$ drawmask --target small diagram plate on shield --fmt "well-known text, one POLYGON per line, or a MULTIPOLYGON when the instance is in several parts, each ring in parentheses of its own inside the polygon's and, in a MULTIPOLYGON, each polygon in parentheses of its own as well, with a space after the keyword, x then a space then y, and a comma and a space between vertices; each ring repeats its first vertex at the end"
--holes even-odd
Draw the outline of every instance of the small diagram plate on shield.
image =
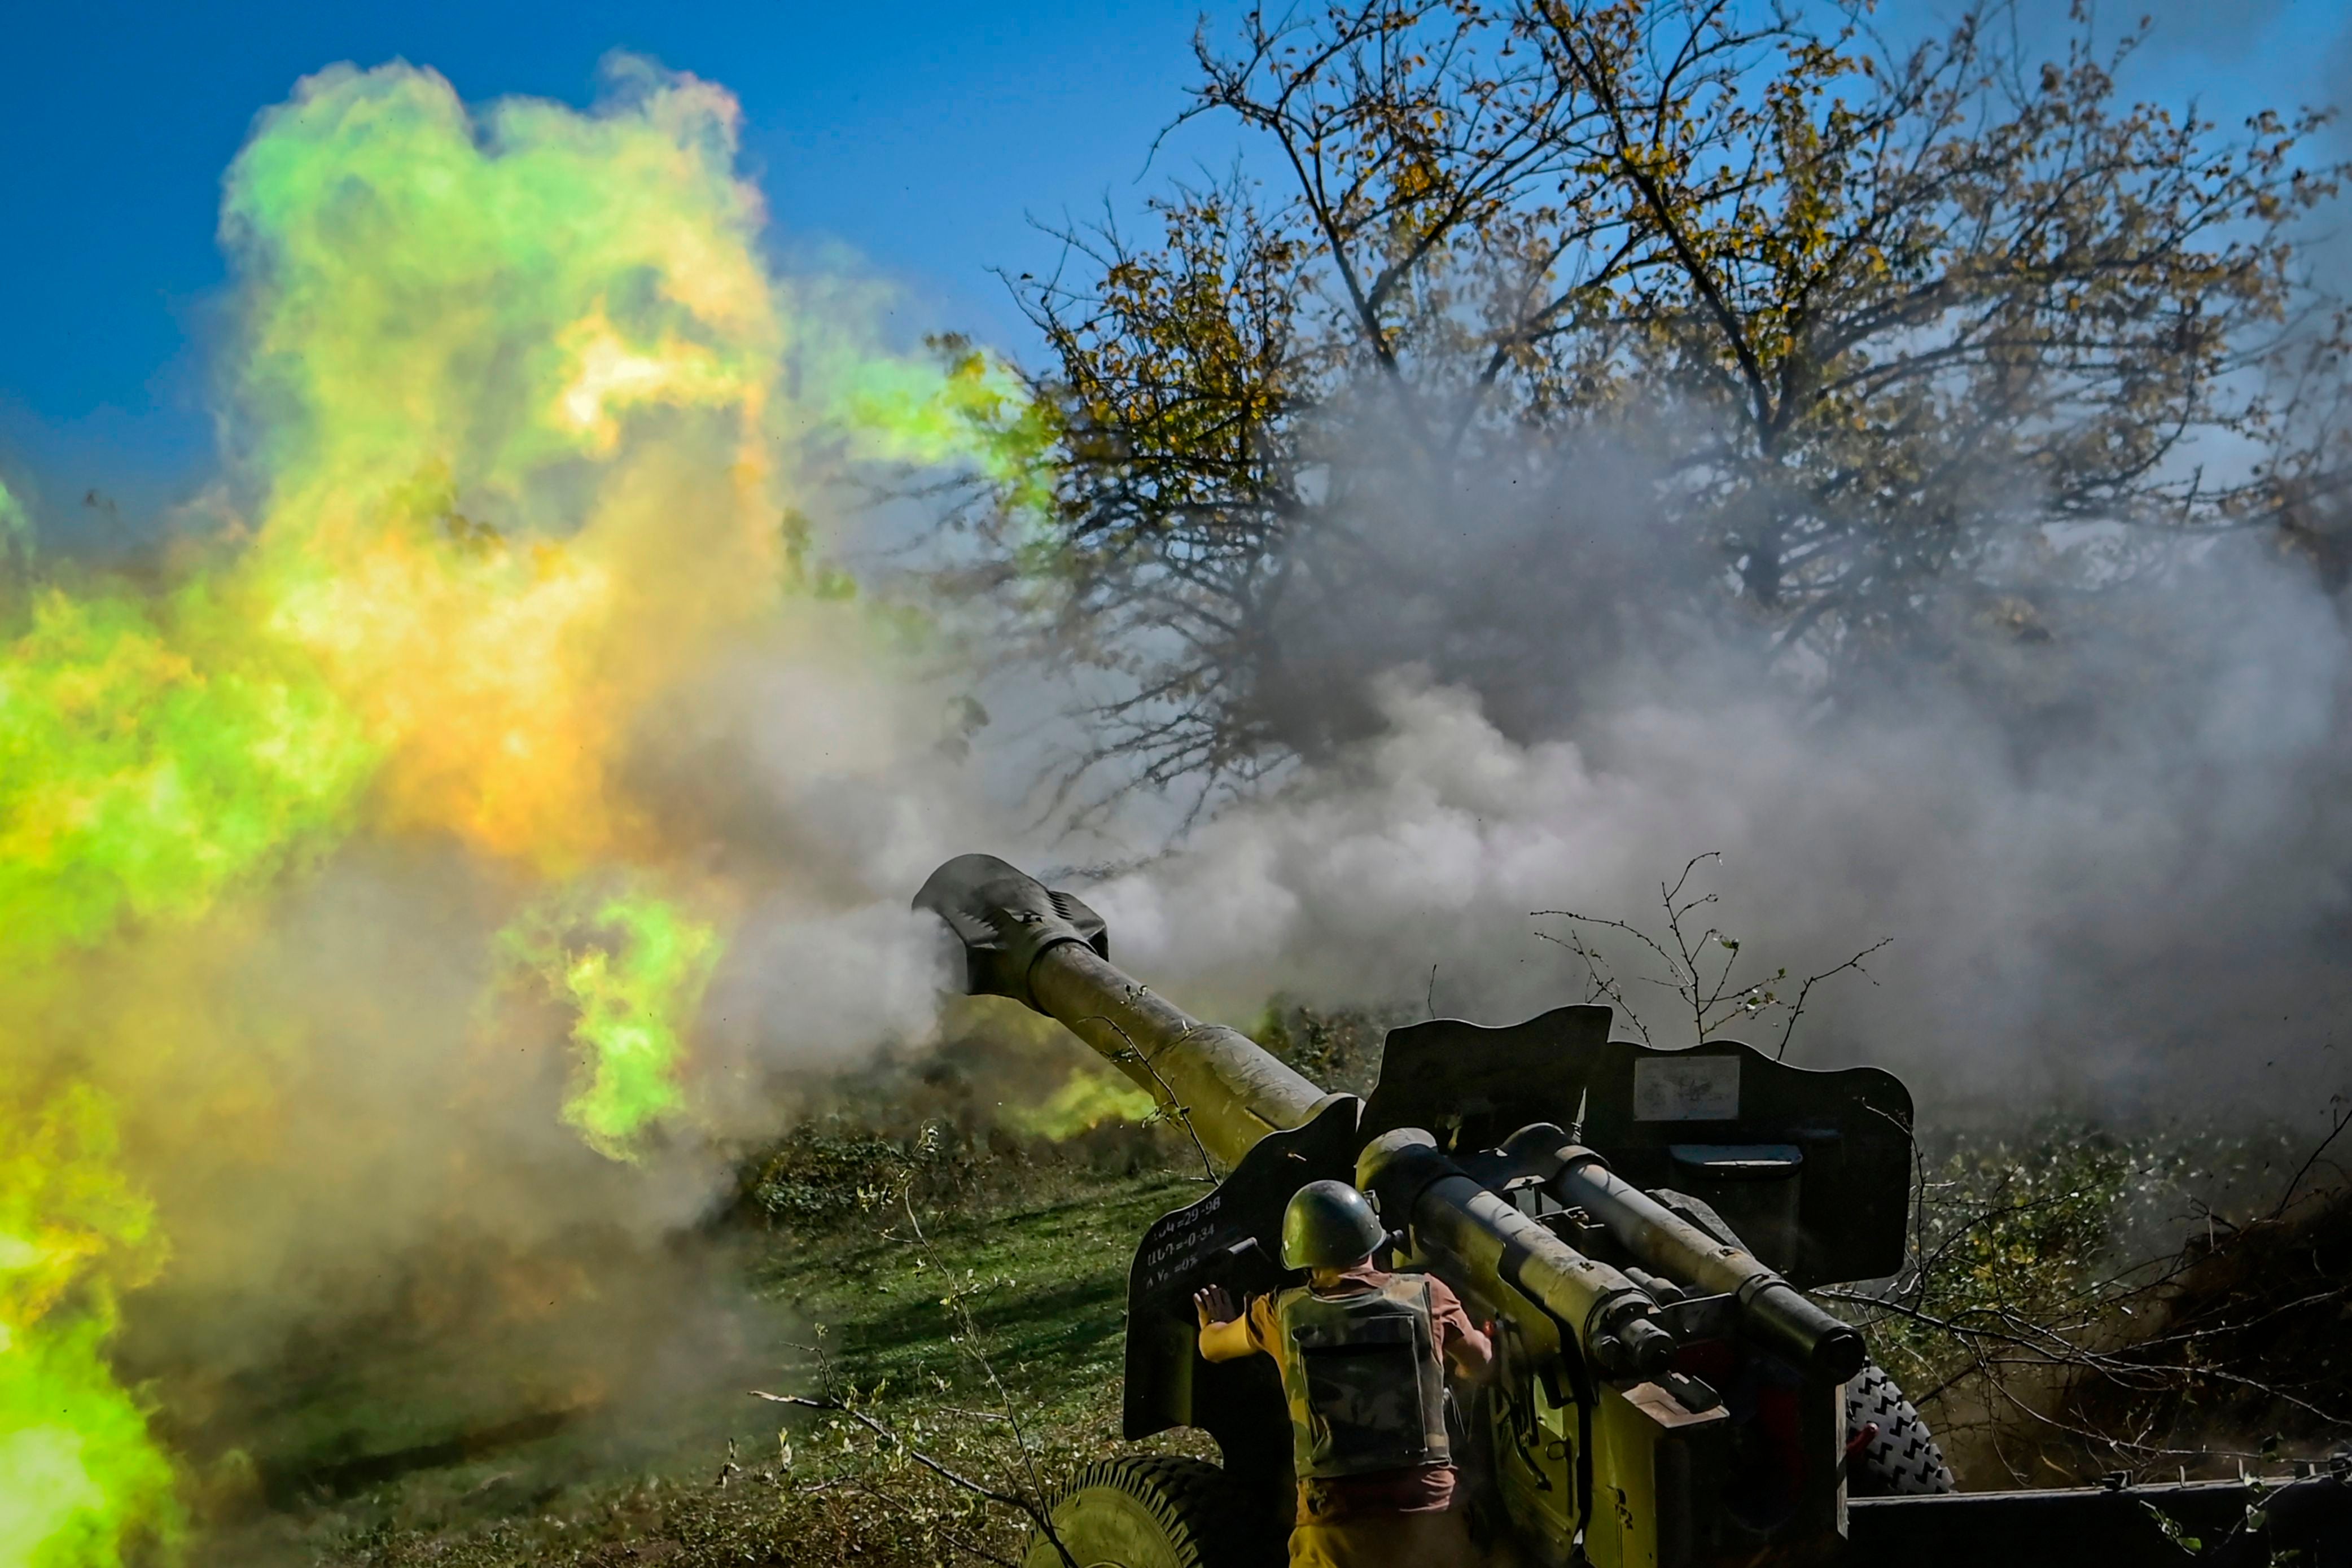
POLYGON ((1736 1056, 1645 1057, 1633 1063, 1634 1118, 1638 1121, 1737 1121, 1739 1113, 1739 1058, 1736 1056))

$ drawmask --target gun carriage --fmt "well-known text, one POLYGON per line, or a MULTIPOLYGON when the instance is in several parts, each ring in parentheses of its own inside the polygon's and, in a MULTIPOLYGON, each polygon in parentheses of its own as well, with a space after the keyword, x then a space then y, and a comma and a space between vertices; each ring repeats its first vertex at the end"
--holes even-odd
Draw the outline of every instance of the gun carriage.
MULTIPOLYGON (((2116 1566, 2189 1562, 2177 1538, 2226 1536, 2245 1562, 2268 1562, 2280 1525, 2242 1529, 2257 1483, 1957 1494, 1927 1428, 1869 1357, 1864 1335, 1806 1296, 1809 1287, 1892 1276, 1903 1267, 1910 1199, 1912 1100, 1898 1079, 1876 1068, 1802 1070, 1727 1040, 1672 1051, 1612 1038, 1610 1008, 1565 1006, 1509 1028, 1437 1019, 1391 1032, 1370 1097, 1327 1093, 1235 1030, 1195 1020, 1111 964, 1106 924, 1082 902, 991 856, 966 855, 940 867, 917 897, 960 941, 971 993, 1005 996, 1058 1020, 1147 1091, 1226 1170, 1213 1192, 1148 1227, 1129 1273, 1122 1425, 1129 1441, 1189 1426, 1213 1436, 1224 1462, 1137 1456, 1093 1465, 1053 1507, 1060 1542, 1034 1541, 1027 1568, 1059 1568, 1066 1549, 1084 1568, 1231 1568, 1280 1561, 1293 1493, 1289 1409, 1265 1356, 1213 1363, 1198 1353, 1193 1292, 1215 1284, 1240 1300, 1287 1283, 1276 1256, 1285 1205, 1308 1182, 1345 1179, 1373 1196, 1396 1268, 1433 1273, 1495 1330, 1496 1365, 1453 1419, 1475 1531, 1496 1561, 1545 1568, 1668 1568, 1899 1560, 1914 1564, 2070 1562, 2094 1548, 2116 1566)), ((2352 1487, 2339 1473, 2295 1482, 2254 1518, 2345 1520, 2352 1487)))

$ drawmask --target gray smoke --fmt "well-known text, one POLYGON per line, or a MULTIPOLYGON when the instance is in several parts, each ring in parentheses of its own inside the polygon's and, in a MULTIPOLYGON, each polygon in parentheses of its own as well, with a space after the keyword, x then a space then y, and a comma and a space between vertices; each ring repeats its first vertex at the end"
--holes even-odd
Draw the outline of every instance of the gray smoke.
MULTIPOLYGON (((1692 921, 1740 941, 1740 976, 1820 973, 1885 936, 1889 947, 1816 991, 1791 1040, 1790 1060, 1822 1066, 1873 1060, 1905 1073, 1927 1101, 2270 1113, 2310 1106, 2352 1079, 2332 1037, 2352 989, 2344 963, 2352 838, 2347 634, 2306 563, 2251 537, 2183 547, 2137 583, 2049 599, 2023 622, 1960 595, 1932 654, 1887 655, 1825 691, 1817 671, 1771 667, 1747 628, 1703 612, 1706 587, 1652 537, 1622 473, 1565 464, 1538 496, 1507 484, 1431 500, 1415 544, 1412 507, 1391 499, 1349 520, 1404 564, 1384 595, 1362 576, 1298 625, 1324 691, 1361 694, 1357 736, 1270 795, 1220 815, 1163 857, 1091 889, 1127 967, 1181 999, 1243 1023, 1276 992, 1317 1004, 1388 1004, 1503 1023, 1587 996, 1584 964, 1538 934, 1570 929, 1545 909, 1635 921, 1664 937, 1659 884, 1709 850, 1691 886, 1720 896, 1692 921)), ((1692 1027, 1654 959, 1603 931, 1601 942, 1658 1044, 1688 1043, 1692 1027)), ((1724 1031, 1772 1048, 1780 1019, 1724 1031)))

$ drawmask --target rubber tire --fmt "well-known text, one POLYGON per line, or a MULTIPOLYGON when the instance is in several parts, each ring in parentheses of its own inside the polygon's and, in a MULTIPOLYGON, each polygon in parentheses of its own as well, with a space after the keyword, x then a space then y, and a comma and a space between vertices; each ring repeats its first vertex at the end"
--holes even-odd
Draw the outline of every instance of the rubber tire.
POLYGON ((1925 1421, 1885 1370, 1870 1363, 1845 1386, 1846 1428, 1850 1436, 1870 1422, 1878 1425, 1878 1435, 1848 1462, 1849 1496, 1870 1497, 1948 1494, 1957 1490, 1955 1480, 1925 1421))
MULTIPOLYGON (((1132 1457, 1095 1462, 1087 1467, 1053 1503, 1049 1515, 1062 1543, 1081 1568, 1226 1568, 1234 1559, 1229 1536, 1236 1510, 1223 1472, 1216 1466, 1198 1459, 1172 1457, 1132 1457)), ((1033 1530, 1023 1568, 1066 1568, 1062 1556, 1042 1531, 1033 1530)))

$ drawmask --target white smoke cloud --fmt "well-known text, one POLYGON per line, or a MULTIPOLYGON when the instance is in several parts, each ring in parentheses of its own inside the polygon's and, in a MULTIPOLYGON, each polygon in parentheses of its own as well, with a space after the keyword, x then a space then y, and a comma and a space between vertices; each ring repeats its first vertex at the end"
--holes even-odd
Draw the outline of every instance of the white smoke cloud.
MULTIPOLYGON (((1807 697, 1696 656, 1620 678, 1553 739, 1512 738, 1485 715, 1478 693, 1404 666, 1374 679, 1382 730, 1278 795, 1225 814, 1168 858, 1091 889, 1126 966, 1171 994, 1240 1020, 1276 991, 1322 1003, 1382 1001, 1502 1023, 1585 996, 1581 965, 1535 932, 1567 929, 1531 911, 1565 908, 1659 928, 1659 883, 1703 851, 1724 855, 1693 881, 1722 896, 1698 921, 1721 926, 1763 963, 1802 978, 1890 936, 1866 978, 1843 974, 1817 992, 1796 1035, 1790 1059, 1822 1066, 1871 1060, 1904 1072, 1925 1096, 2030 1105, 2056 1095, 2159 1109, 2227 1105, 2278 1110, 2341 1086, 2330 1031, 2351 991, 2342 962, 2352 848, 2352 745, 2346 731, 2347 637, 2335 607, 2294 569, 2249 549, 2210 554, 2159 592, 2125 596, 2122 630, 2087 619, 2031 653, 2074 700, 2036 718, 2037 734, 1945 672, 1908 669, 1902 689, 1837 718, 1815 718, 1807 697)), ((1691 1027, 1669 991, 1634 984, 1627 994, 1664 1044, 1688 1041, 1691 1027)), ((1776 1023, 1748 1032, 1769 1049, 1776 1023)))

